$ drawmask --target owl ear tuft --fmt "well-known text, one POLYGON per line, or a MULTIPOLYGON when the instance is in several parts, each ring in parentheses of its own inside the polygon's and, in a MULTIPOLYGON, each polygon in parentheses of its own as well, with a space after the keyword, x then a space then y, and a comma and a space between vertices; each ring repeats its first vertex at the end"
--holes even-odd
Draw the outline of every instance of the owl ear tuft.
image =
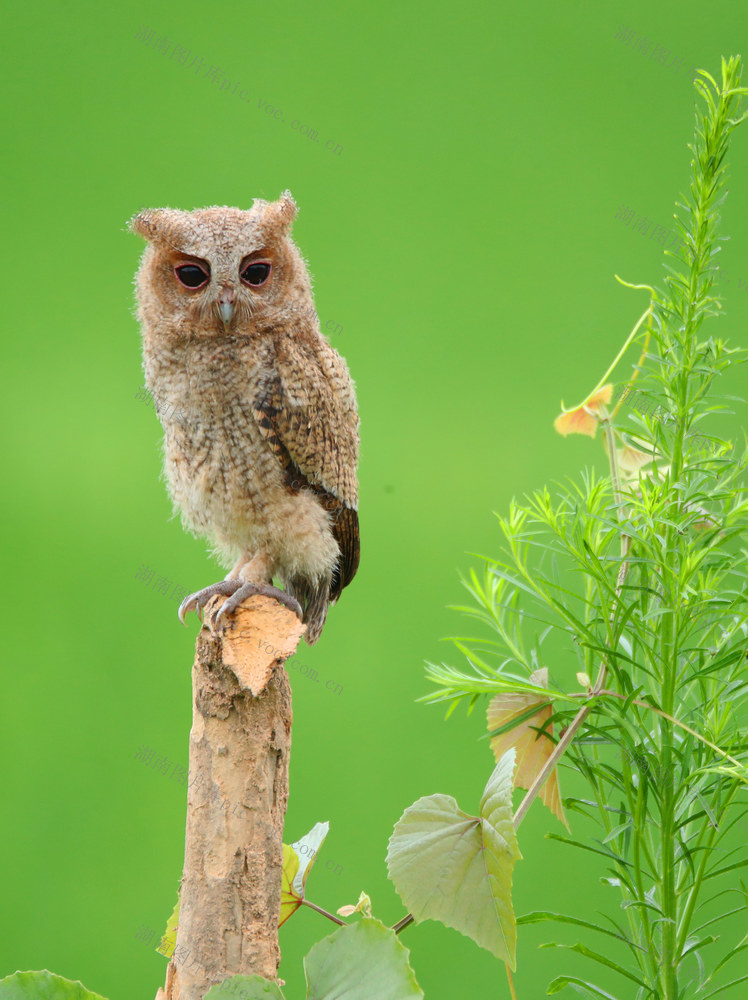
POLYGON ((170 210, 158 209, 143 209, 131 219, 129 225, 129 229, 150 242, 170 242, 170 235, 174 227, 176 213, 170 210))
POLYGON ((276 229, 289 230, 297 215, 298 211, 297 206, 290 192, 291 191, 285 190, 277 201, 266 203, 264 215, 264 221, 272 227, 276 229))
POLYGON ((142 210, 131 219, 129 223, 130 230, 148 240, 152 240, 156 234, 157 228, 156 218, 159 214, 157 210, 147 210, 142 210))
POLYGON ((298 212, 298 207, 290 191, 287 190, 282 193, 278 202, 276 203, 279 207, 279 214, 286 224, 291 224, 296 219, 298 212))

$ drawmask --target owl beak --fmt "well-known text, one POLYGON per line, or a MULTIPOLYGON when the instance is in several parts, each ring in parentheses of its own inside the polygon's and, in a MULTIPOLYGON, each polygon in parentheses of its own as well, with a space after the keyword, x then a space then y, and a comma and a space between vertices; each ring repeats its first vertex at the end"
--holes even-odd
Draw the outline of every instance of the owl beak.
POLYGON ((223 322, 226 327, 230 324, 234 314, 235 308, 235 304, 232 297, 223 297, 219 303, 219 311, 223 322))

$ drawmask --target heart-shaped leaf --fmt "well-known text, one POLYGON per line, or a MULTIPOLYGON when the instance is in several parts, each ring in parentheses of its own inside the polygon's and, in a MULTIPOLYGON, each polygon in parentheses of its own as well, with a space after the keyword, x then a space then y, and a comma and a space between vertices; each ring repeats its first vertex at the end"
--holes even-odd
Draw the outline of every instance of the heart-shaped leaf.
POLYGON ((284 1000, 284 996, 277 984, 258 975, 247 976, 236 975, 210 988, 204 996, 204 1000, 284 1000))
POLYGON ((0 981, 0 1000, 105 1000, 99 995, 87 990, 79 981, 71 981, 44 970, 38 971, 17 972, 0 981))
POLYGON ((390 841, 387 858, 389 875, 404 903, 416 919, 436 919, 468 936, 515 969, 516 925, 511 899, 512 872, 516 860, 521 857, 513 824, 512 794, 515 753, 511 748, 499 761, 486 786, 477 818, 464 813, 452 797, 439 794, 423 797, 407 809, 396 825, 390 841))
POLYGON ((356 923, 341 928, 315 945, 303 961, 307 983, 307 1000, 423 1000, 423 995, 408 961, 409 953, 392 930, 374 918, 363 918, 356 923))

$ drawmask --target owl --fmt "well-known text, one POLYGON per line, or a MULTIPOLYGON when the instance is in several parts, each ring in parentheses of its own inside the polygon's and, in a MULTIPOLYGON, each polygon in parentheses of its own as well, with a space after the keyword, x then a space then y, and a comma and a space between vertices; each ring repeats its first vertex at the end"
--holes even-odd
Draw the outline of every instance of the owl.
POLYGON ((192 211, 161 209, 140 211, 129 225, 148 242, 136 278, 137 315, 142 329, 145 380, 150 393, 161 401, 158 410, 164 433, 164 467, 171 498, 187 529, 207 539, 228 573, 225 579, 185 597, 178 612, 183 623, 186 612, 201 609, 215 593, 226 596, 215 621, 225 621, 246 598, 256 593, 272 596, 295 610, 306 623, 305 641, 313 645, 321 634, 329 607, 352 580, 359 564, 358 483, 359 422, 354 386, 346 363, 321 334, 307 267, 290 234, 298 208, 288 191, 277 201, 255 200, 250 210, 218 206, 192 211))

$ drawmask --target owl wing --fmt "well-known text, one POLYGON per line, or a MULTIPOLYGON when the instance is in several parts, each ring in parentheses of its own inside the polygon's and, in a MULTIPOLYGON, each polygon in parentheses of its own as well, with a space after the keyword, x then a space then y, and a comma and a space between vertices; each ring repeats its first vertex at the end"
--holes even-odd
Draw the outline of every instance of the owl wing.
POLYGON ((340 549, 340 559, 330 589, 330 601, 336 600, 343 588, 353 579, 359 564, 360 547, 357 505, 358 418, 353 387, 345 362, 325 341, 320 346, 283 337, 276 338, 274 358, 260 377, 252 404, 252 412, 261 433, 283 468, 287 488, 295 493, 305 487, 312 490, 331 517, 331 529, 340 549))

